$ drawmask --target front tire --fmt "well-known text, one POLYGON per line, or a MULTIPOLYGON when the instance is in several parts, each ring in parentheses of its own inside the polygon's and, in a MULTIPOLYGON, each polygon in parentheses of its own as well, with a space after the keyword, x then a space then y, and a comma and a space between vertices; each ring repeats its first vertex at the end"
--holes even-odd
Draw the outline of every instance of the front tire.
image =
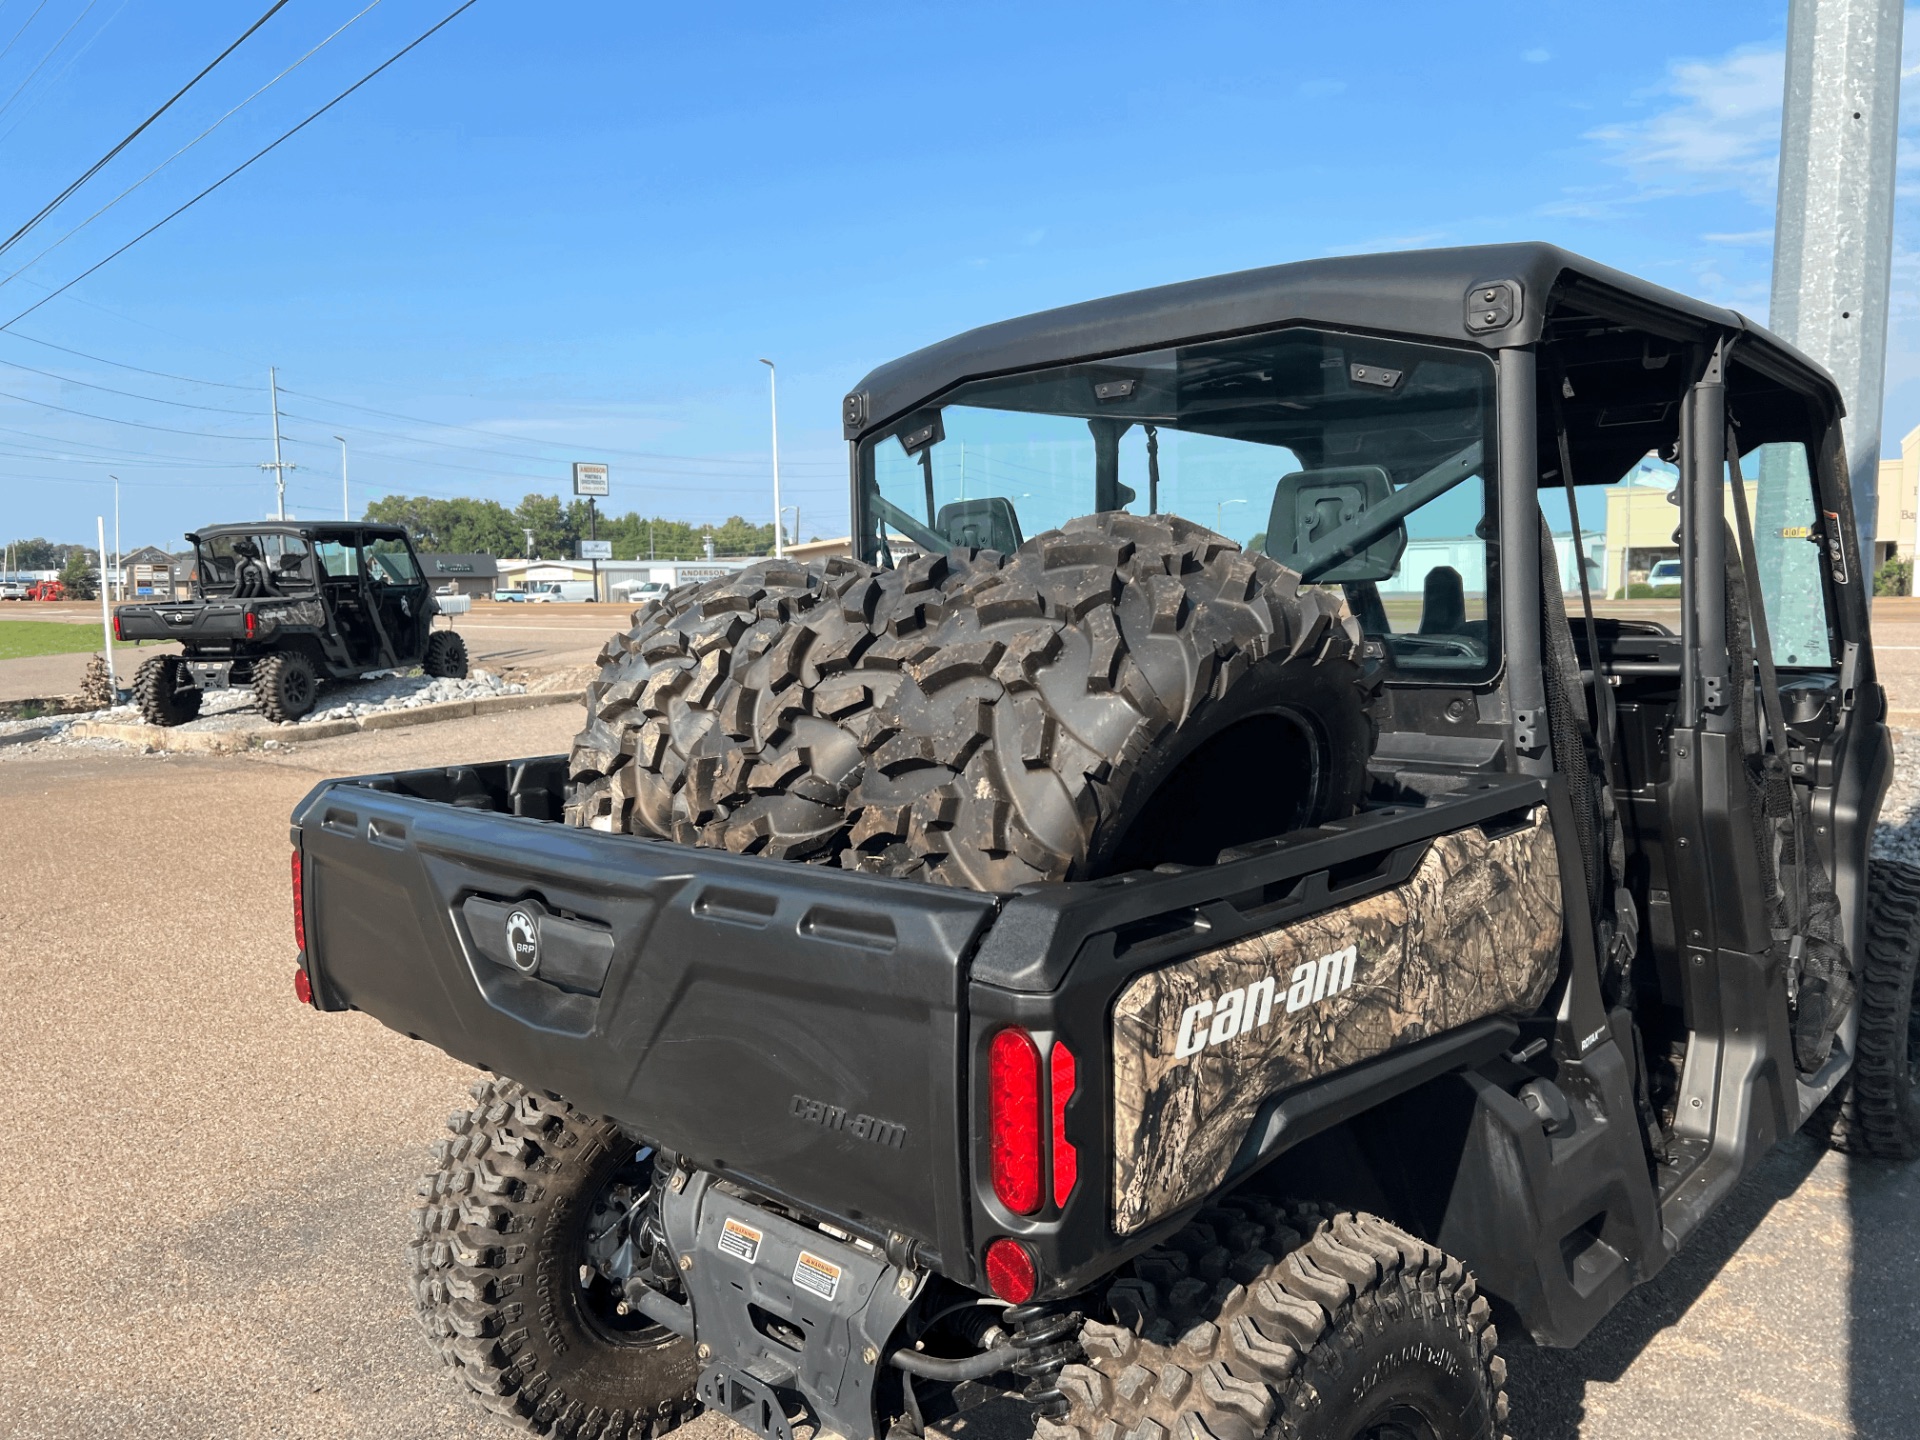
POLYGON ((186 667, 179 655, 150 656, 137 670, 132 687, 133 698, 143 718, 150 724, 163 727, 177 726, 198 717, 201 709, 202 691, 197 687, 185 682, 186 667))
POLYGON ((268 719, 281 723, 297 721, 312 710, 317 700, 319 684, 317 671, 312 661, 304 653, 289 651, 270 655, 255 665, 253 685, 258 702, 268 719))
POLYGON ((634 1157, 636 1145, 615 1126, 508 1080, 476 1083, 474 1109, 448 1117, 455 1138, 435 1146, 436 1167, 420 1185, 426 1203, 414 1212, 413 1285, 421 1323, 477 1402, 535 1434, 590 1440, 654 1440, 699 1411, 694 1391, 698 1370, 692 1343, 634 1317, 618 1317, 603 1279, 582 1282, 591 1219, 607 1209, 600 1202, 634 1157))
POLYGON ((1042 1421, 1038 1440, 1099 1440, 1103 1436, 1163 1435, 1189 1440, 1500 1440, 1507 1415, 1504 1362, 1497 1356, 1490 1307, 1461 1263, 1375 1216, 1274 1205, 1262 1199, 1235 1196, 1132 1265, 1133 1274, 1111 1286, 1107 1302, 1115 1324, 1088 1322, 1081 1337, 1089 1363, 1066 1367, 1059 1380, 1070 1409, 1062 1422, 1042 1421))
POLYGON ((1915 987, 1920 974, 1920 869, 1877 859, 1870 863, 1866 900, 1866 947, 1860 974, 1859 1021, 1854 1066, 1810 1123, 1831 1148, 1863 1157, 1905 1162, 1920 1158, 1920 995, 1915 987))

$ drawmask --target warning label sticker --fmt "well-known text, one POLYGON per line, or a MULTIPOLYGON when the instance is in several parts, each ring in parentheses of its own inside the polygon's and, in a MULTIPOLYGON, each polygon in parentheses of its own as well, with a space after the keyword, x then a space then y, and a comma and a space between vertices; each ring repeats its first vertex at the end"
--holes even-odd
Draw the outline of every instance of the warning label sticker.
POLYGON ((716 1246, 720 1252, 750 1263, 755 1262, 763 1237, 763 1232, 728 1216, 724 1221, 716 1246))
POLYGON ((803 1250, 799 1254, 792 1276, 792 1283, 831 1302, 834 1298, 843 1272, 840 1266, 803 1250))

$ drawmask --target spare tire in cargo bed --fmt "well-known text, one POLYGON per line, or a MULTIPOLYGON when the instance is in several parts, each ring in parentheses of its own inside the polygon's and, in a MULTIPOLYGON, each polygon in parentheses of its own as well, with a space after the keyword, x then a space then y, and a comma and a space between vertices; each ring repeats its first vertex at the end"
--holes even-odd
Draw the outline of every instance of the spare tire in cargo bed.
POLYGON ((773 561, 674 595, 638 615, 635 632, 609 646, 573 758, 575 822, 991 890, 1169 863, 1209 864, 1221 848, 1346 814, 1358 804, 1373 734, 1357 628, 1336 593, 1300 587, 1295 573, 1179 517, 1103 513, 1032 538, 1009 557, 983 551, 914 559, 894 572, 838 561, 832 574, 773 561))

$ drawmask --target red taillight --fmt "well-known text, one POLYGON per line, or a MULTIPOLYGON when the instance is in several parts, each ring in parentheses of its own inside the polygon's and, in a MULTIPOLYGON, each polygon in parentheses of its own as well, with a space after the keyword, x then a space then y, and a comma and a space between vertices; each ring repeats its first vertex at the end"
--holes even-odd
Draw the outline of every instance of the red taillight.
POLYGON ((245 636, 250 639, 255 637, 257 621, 254 613, 249 609, 244 616, 244 626, 245 636))
POLYGON ((122 633, 121 622, 121 617, 118 611, 114 611, 112 618, 112 626, 113 636, 116 641, 120 641, 124 638, 122 633))
POLYGON ((304 902, 301 853, 296 847, 291 854, 291 880, 293 904, 293 918, 297 947, 304 952, 306 945, 304 922, 304 902))
POLYGON ((304 968, 297 968, 294 980, 294 986, 296 997, 301 1004, 309 1006, 313 1005, 313 994, 310 980, 304 968))
POLYGON ((1077 1150, 1065 1137, 1065 1108, 1076 1087, 1076 1063, 1072 1053, 1062 1042, 1055 1042, 1050 1052, 1052 1132, 1052 1169, 1054 1202, 1056 1206, 1064 1206, 1077 1181, 1077 1150))
POLYGON ((988 1115, 991 1177, 995 1194, 1003 1205, 1016 1214, 1031 1214, 1039 1209, 1042 1197, 1040 1144, 1041 1138, 1040 1056, 1032 1038, 1025 1030, 1007 1028, 994 1035, 988 1055, 988 1115))
POLYGON ((1001 1237, 992 1241, 985 1250, 984 1267, 989 1286, 995 1295, 1011 1304, 1023 1304, 1033 1297, 1037 1284, 1037 1272, 1034 1259, 1024 1245, 1009 1238, 1001 1237))

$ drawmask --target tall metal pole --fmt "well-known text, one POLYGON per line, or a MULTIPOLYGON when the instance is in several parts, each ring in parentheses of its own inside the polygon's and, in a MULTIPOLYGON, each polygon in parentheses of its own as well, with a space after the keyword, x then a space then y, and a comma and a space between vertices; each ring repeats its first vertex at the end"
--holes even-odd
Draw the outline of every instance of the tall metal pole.
POLYGON ((277 373, 275 367, 270 367, 270 384, 274 453, 274 460, 269 463, 264 462, 258 467, 274 471, 277 488, 277 517, 282 520, 286 519, 284 476, 286 470, 298 468, 295 464, 283 461, 277 401, 277 373))
POLYGON ((348 466, 347 443, 346 438, 335 434, 333 438, 341 445, 341 472, 343 509, 342 514, 343 521, 351 521, 348 482, 348 466))
MULTIPOLYGON (((1872 573, 1877 512, 1877 477, 1890 280, 1903 9, 1902 0, 1790 0, 1770 327, 1831 371, 1848 409, 1843 425, 1863 565, 1872 573)), ((1761 484, 1762 495, 1782 487, 1761 484)))
POLYGON ((774 554, 777 558, 784 554, 778 454, 777 409, 777 371, 773 361, 762 357, 759 362, 769 366, 770 398, 772 417, 772 466, 773 498, 775 519, 774 554))
POLYGON ((112 631, 105 573, 106 552, 105 547, 104 517, 97 517, 97 546, 102 565, 102 582, 99 589, 101 604, 103 632, 103 650, 111 687, 117 696, 118 688, 113 659, 112 631))
POLYGON ((120 519, 120 488, 117 476, 110 476, 114 483, 115 542, 114 549, 114 588, 117 601, 124 601, 124 574, 120 519))

